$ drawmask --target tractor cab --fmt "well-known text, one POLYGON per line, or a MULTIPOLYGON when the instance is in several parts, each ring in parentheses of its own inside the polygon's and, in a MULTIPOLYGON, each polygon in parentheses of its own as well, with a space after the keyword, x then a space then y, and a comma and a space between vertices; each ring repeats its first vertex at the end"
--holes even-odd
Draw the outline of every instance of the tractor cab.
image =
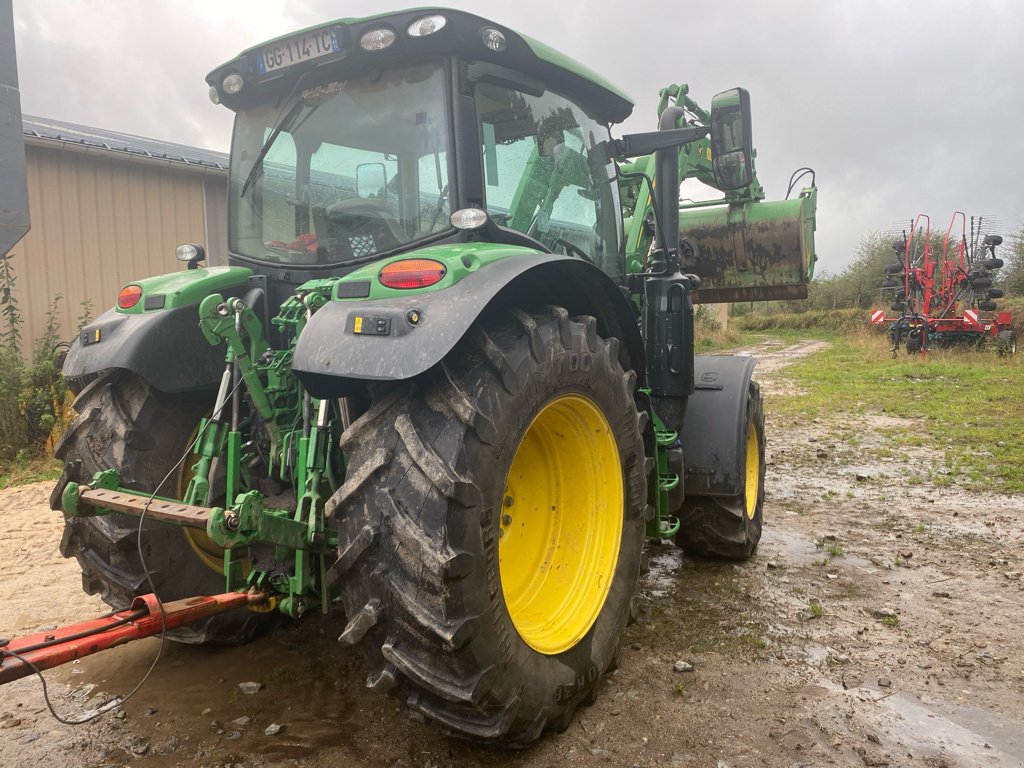
POLYGON ((593 263, 615 278, 623 274, 621 214, 608 126, 625 118, 633 108, 629 99, 602 78, 542 44, 472 14, 448 10, 422 10, 361 19, 347 19, 294 34, 251 49, 208 75, 211 99, 236 111, 230 163, 229 242, 231 261, 293 285, 313 277, 345 274, 364 264, 431 244, 475 240, 516 245, 573 256, 593 263))

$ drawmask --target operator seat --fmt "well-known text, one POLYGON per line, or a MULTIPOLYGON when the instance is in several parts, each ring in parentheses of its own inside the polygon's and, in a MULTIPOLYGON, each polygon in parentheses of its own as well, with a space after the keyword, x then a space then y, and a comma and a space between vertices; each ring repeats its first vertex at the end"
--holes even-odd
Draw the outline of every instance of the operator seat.
POLYGON ((354 258, 359 258, 390 250, 397 247, 406 240, 390 206, 382 200, 370 197, 368 198, 353 198, 333 204, 327 208, 327 215, 333 235, 345 241, 348 245, 354 258))

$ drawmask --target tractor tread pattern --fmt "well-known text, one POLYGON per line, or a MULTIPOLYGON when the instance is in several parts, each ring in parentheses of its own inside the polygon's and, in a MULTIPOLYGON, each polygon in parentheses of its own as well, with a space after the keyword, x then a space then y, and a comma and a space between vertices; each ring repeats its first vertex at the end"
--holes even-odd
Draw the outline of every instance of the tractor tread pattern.
MULTIPOLYGON (((350 473, 365 477, 364 464, 376 464, 382 450, 391 457, 387 467, 373 468, 374 481, 351 486, 346 482, 331 501, 345 564, 338 577, 346 612, 358 613, 375 597, 382 601, 362 639, 372 669, 366 684, 375 690, 404 689, 410 708, 460 737, 525 747, 545 731, 564 727, 577 705, 599 683, 600 673, 564 701, 526 704, 521 677, 502 669, 510 653, 491 616, 493 602, 501 600, 500 585, 485 582, 488 564, 481 560, 481 537, 496 536, 490 522, 493 513, 467 468, 472 456, 505 438, 495 426, 510 419, 512 404, 525 383, 522 372, 552 364, 551 355, 569 351, 594 355, 593 367, 610 372, 619 370, 619 344, 599 339, 594 318, 571 319, 565 308, 547 307, 534 312, 511 311, 504 321, 474 326, 447 360, 411 382, 375 392, 375 404, 342 435, 342 444, 350 453, 350 473), (379 526, 372 541, 355 559, 347 554, 366 527, 379 526)), ((631 413, 608 413, 626 432, 636 429, 637 451, 623 458, 627 474, 637 475, 643 418, 631 413)), ((606 374, 632 403, 635 373, 606 374)), ((637 560, 642 539, 642 522, 637 523, 637 560)), ((642 477, 637 492, 646 500, 642 477)))
MULTIPOLYGON (((89 478, 100 469, 117 468, 122 486, 140 491, 155 490, 189 441, 190 431, 212 402, 212 393, 164 394, 136 375, 115 369, 90 382, 78 395, 74 404, 78 415, 54 451, 61 460, 82 460, 82 477, 89 478)), ((154 521, 144 521, 141 559, 138 542, 140 519, 115 513, 101 517, 66 518, 60 549, 63 556, 78 558, 84 591, 97 595, 116 609, 131 603, 134 596, 151 591, 147 572, 162 600, 170 600, 224 591, 224 577, 200 563, 180 529, 154 521)), ((262 627, 277 620, 276 615, 253 613, 243 608, 167 633, 170 639, 191 643, 240 643, 252 638, 262 627)))

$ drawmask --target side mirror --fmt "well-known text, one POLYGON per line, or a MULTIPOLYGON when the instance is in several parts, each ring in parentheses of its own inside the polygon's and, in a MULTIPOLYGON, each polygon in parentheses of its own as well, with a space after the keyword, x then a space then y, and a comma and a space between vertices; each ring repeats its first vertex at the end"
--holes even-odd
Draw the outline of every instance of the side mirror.
POLYGON ((356 181, 357 195, 361 198, 378 197, 383 200, 387 198, 387 173, 383 163, 364 163, 357 166, 356 173, 356 181))
POLYGON ((735 88, 717 95, 712 99, 711 112, 711 131, 710 135, 713 169, 717 184, 723 190, 739 189, 752 183, 753 152, 749 93, 744 88, 735 88))

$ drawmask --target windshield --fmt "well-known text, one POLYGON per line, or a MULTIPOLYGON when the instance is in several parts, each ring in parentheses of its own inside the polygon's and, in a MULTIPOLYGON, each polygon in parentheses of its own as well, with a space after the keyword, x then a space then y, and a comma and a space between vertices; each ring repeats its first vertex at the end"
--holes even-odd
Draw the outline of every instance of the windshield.
POLYGON ((295 265, 327 265, 368 259, 449 228, 448 177, 448 133, 442 63, 436 62, 392 70, 372 76, 305 86, 302 82, 285 101, 240 110, 236 118, 231 157, 229 238, 232 252, 259 260, 295 265))

